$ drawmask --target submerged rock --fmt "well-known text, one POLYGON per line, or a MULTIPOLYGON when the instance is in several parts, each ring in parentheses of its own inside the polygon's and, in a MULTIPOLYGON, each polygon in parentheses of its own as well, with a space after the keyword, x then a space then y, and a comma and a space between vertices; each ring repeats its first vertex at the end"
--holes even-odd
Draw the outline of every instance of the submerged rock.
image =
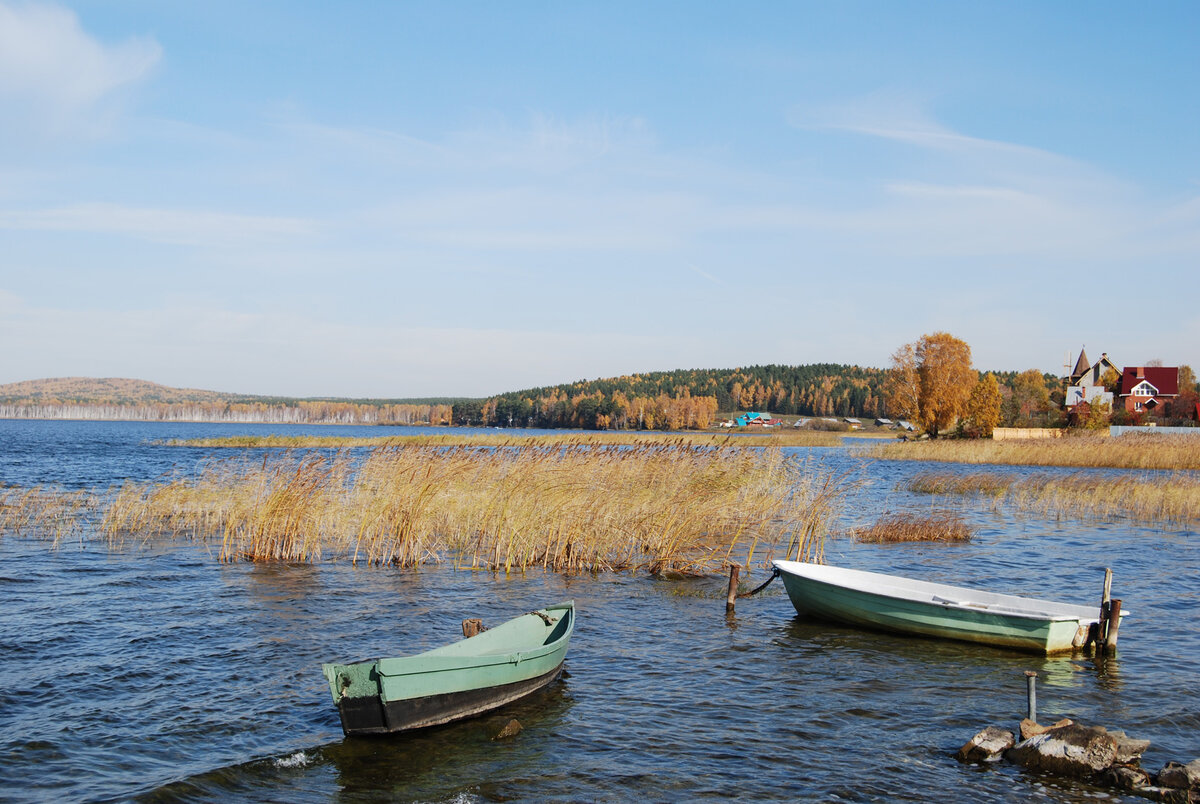
POLYGON ((1102 727, 1091 727, 1069 723, 1063 726, 1053 727, 1022 742, 1005 752, 1005 757, 1011 761, 1028 768, 1076 778, 1086 778, 1102 772, 1114 764, 1117 756, 1117 741, 1102 727))
POLYGON ((523 728, 521 724, 515 719, 510 719, 507 723, 492 739, 495 740, 507 739, 515 736, 521 732, 523 728))
POLYGON ((1015 738, 1012 732, 996 727, 988 727, 978 733, 962 746, 956 754, 956 758, 965 762, 985 762, 998 760, 1004 751, 1014 746, 1015 738))

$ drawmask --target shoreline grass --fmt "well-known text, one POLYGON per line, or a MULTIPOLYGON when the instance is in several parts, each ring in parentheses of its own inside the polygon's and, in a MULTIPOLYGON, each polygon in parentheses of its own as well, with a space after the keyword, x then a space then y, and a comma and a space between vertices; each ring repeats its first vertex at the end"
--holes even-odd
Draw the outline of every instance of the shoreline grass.
POLYGON ((1126 435, 1115 437, 1080 434, 1057 439, 1019 440, 994 441, 989 439, 946 439, 893 443, 875 446, 869 453, 872 457, 888 460, 906 460, 979 464, 1090 467, 1178 471, 1200 470, 1200 432, 1196 436, 1174 434, 1166 435, 1150 434, 1126 435))
POLYGON ((220 560, 311 562, 330 560, 409 567, 448 561, 462 567, 507 571, 537 568, 568 573, 621 570, 702 575, 738 562, 750 567, 757 553, 767 561, 778 552, 804 560, 820 559, 823 540, 849 486, 845 478, 815 472, 776 449, 757 450, 677 444, 551 446, 499 449, 470 446, 413 446, 378 448, 366 453, 286 453, 253 460, 241 455, 212 462, 197 477, 128 484, 88 499, 75 498, 63 509, 52 494, 18 495, 11 491, 0 499, 0 530, 29 533, 60 520, 60 510, 87 508, 100 533, 112 548, 167 539, 192 539, 216 546, 220 560))
POLYGON ((244 449, 251 448, 299 449, 308 448, 334 449, 421 446, 535 447, 676 445, 728 447, 840 446, 842 434, 830 432, 799 432, 747 434, 626 431, 607 431, 591 433, 569 431, 561 434, 517 436, 502 433, 490 434, 448 434, 365 437, 250 435, 165 441, 160 444, 167 446, 244 449))
POLYGON ((1200 478, 1189 474, 1104 476, 1093 473, 1079 472, 1062 475, 1040 473, 1019 477, 990 472, 926 472, 917 475, 907 483, 908 490, 919 493, 953 496, 974 496, 1044 515, 1136 519, 1149 523, 1174 523, 1190 525, 1200 521, 1200 478))

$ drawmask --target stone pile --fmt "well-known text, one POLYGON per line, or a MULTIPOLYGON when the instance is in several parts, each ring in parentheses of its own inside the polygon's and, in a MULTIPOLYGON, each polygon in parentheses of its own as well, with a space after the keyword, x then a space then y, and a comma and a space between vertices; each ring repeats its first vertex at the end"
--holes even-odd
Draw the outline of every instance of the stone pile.
POLYGON ((956 757, 963 762, 993 762, 1003 759, 1030 769, 1090 781, 1164 802, 1200 802, 1200 758, 1185 765, 1171 761, 1156 774, 1149 773, 1140 766, 1141 756, 1150 745, 1150 741, 1129 738, 1123 731, 1110 731, 1100 726, 1086 726, 1066 719, 1049 726, 1042 726, 1027 719, 1020 723, 1020 740, 1010 731, 995 727, 985 728, 958 750, 956 757))

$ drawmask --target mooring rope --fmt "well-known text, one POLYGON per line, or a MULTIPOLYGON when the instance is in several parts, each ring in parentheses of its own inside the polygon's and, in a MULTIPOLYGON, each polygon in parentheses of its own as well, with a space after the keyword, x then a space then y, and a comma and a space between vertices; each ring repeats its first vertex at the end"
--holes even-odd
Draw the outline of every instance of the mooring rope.
POLYGON ((735 597, 742 598, 752 596, 758 593, 764 589, 778 577, 780 576, 780 570, 776 567, 769 578, 759 586, 751 591, 746 593, 739 594, 735 597))

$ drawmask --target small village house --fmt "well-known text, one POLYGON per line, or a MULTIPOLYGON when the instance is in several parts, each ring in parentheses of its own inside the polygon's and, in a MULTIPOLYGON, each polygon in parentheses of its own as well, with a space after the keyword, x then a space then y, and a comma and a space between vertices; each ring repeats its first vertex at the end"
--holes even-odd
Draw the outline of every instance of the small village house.
POLYGON ((1106 388, 1101 381, 1106 372, 1111 370, 1120 377, 1122 370, 1109 360, 1106 353, 1102 353, 1100 359, 1093 364, 1089 362, 1085 350, 1081 349, 1073 371, 1067 378, 1067 385, 1065 392, 1064 407, 1070 409, 1082 402, 1086 402, 1090 405, 1098 402, 1106 404, 1111 408, 1113 403, 1113 389, 1106 388))
POLYGON ((1125 410, 1129 412, 1150 412, 1178 395, 1178 367, 1140 366, 1124 368, 1118 393, 1125 410))

